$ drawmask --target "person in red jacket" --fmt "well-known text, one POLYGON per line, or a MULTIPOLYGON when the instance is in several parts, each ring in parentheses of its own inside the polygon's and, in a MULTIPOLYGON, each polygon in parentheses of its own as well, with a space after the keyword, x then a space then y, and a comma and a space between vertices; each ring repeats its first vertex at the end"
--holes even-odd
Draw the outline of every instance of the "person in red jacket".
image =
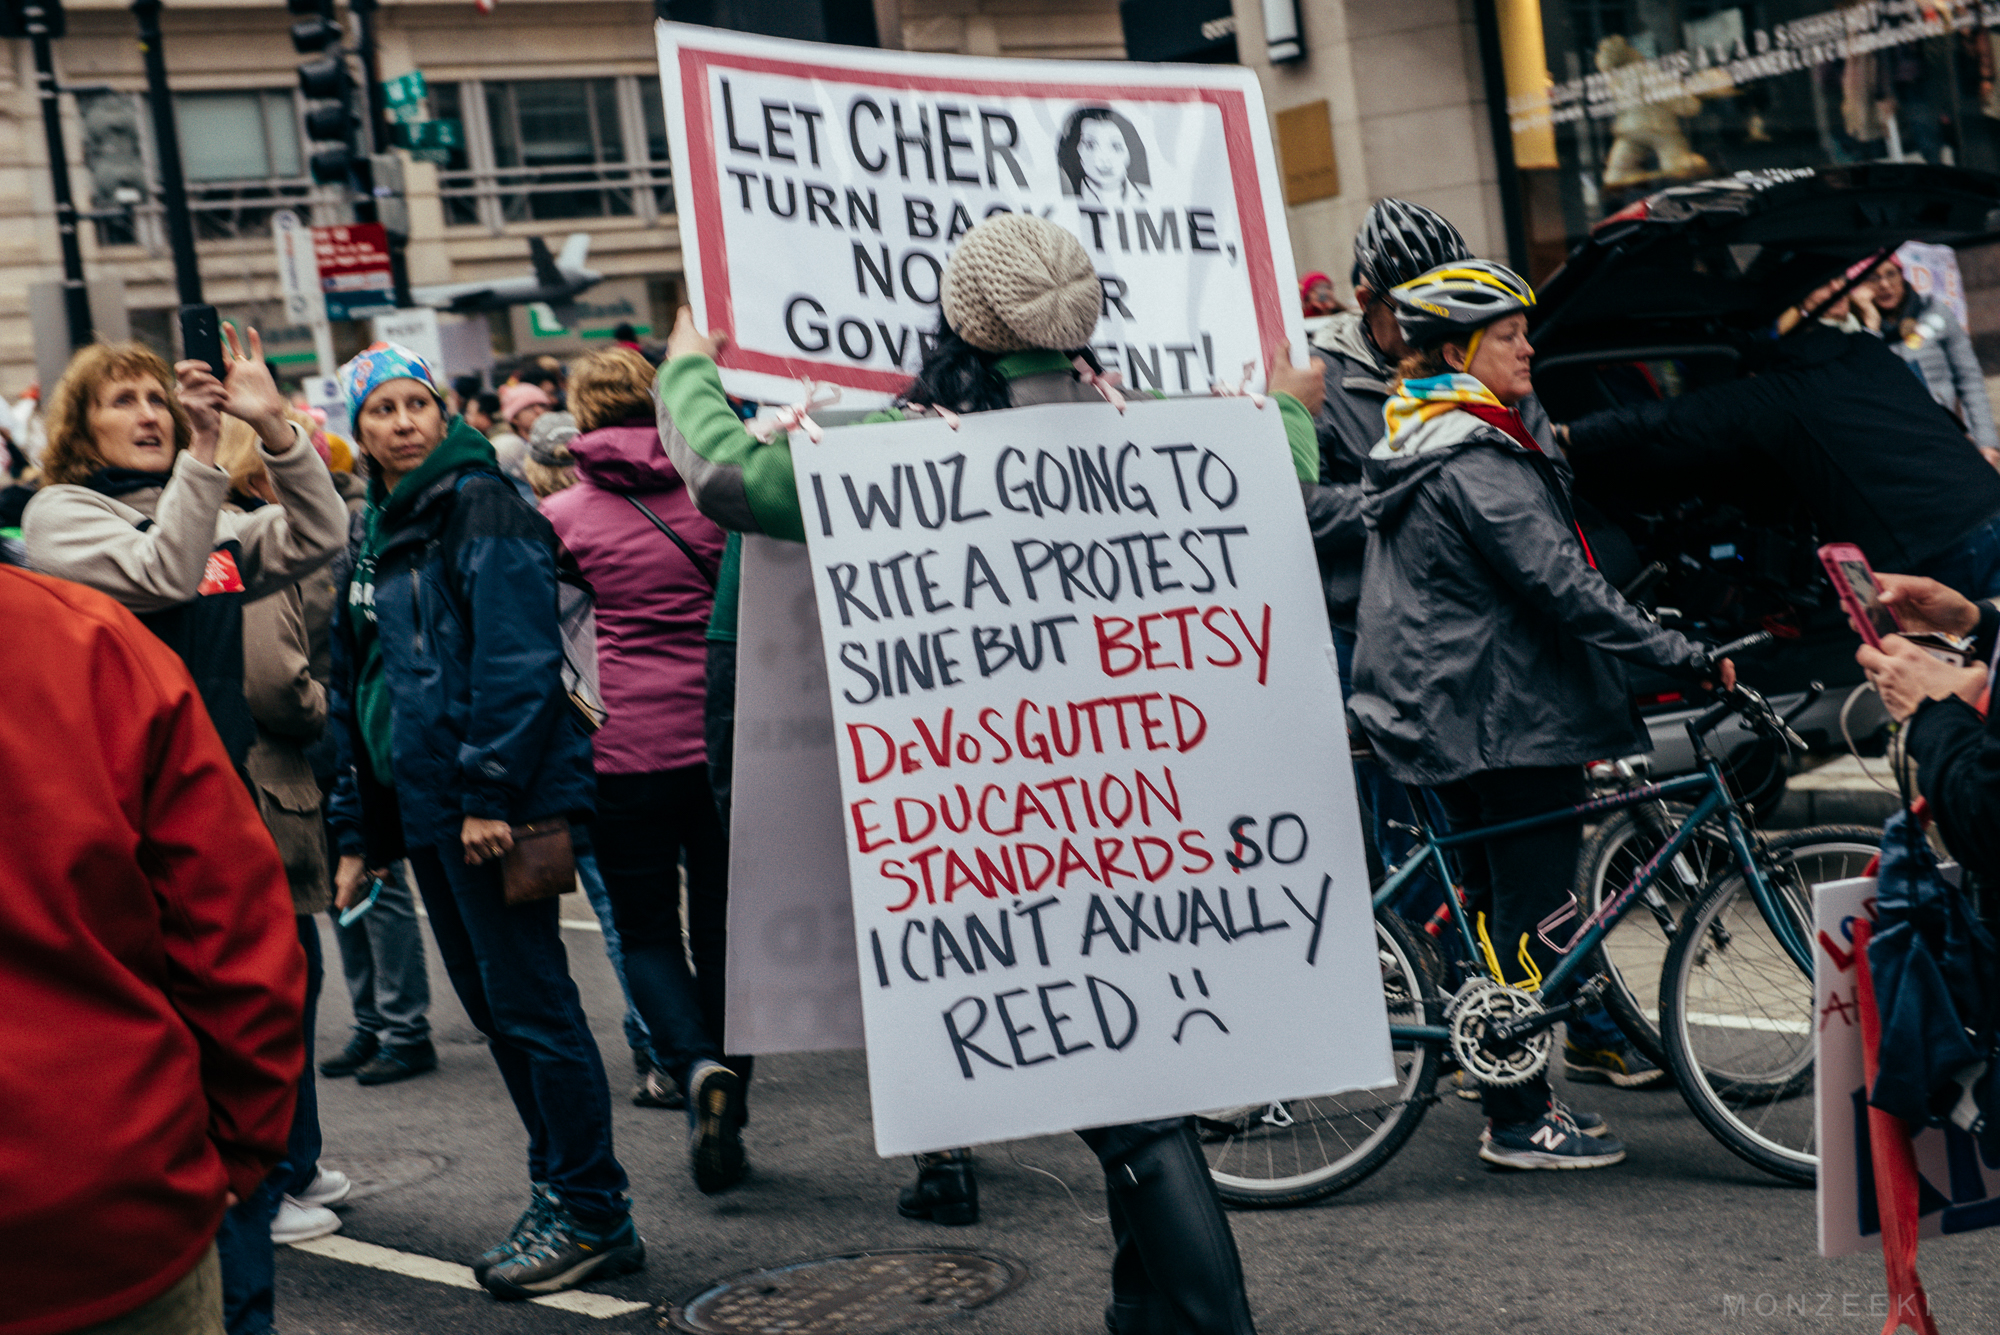
POLYGON ((283 865, 180 659, 113 599, 78 585, 0 565, 0 766, 8 777, 0 824, 0 1109, 0 1250, 25 1278, 0 1305, 0 1335, 76 1333, 143 1310, 148 1330, 221 1330, 221 1280, 213 1240, 228 1204, 251 1195, 283 1156, 301 1068, 305 971, 283 865))

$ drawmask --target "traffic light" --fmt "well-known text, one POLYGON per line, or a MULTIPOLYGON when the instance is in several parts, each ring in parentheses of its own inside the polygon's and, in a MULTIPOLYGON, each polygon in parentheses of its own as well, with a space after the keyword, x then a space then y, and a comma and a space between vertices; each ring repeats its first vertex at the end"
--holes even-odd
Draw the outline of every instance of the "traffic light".
POLYGON ((359 90, 353 78, 341 42, 343 31, 333 17, 330 4, 324 0, 287 0, 289 10, 299 18, 290 29, 295 51, 312 58, 297 65, 299 85, 308 103, 305 122, 308 137, 315 147, 309 162, 310 175, 320 184, 350 183, 359 157, 357 134, 359 119, 356 97, 359 90))
POLYGON ((66 33, 66 16, 60 0, 0 0, 0 38, 25 39, 31 37, 34 25, 40 24, 46 37, 51 40, 62 39, 66 33))

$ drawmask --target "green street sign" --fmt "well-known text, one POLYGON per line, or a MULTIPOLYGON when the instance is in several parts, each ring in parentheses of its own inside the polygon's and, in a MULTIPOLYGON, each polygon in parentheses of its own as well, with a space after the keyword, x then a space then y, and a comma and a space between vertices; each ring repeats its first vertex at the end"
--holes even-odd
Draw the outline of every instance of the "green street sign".
POLYGON ((425 99, 428 94, 426 82, 421 71, 414 71, 386 81, 382 85, 387 103, 392 107, 412 105, 425 99))
POLYGON ((451 150, 463 147, 462 123, 456 119, 439 119, 400 124, 396 127, 397 141, 400 146, 414 150, 451 150))

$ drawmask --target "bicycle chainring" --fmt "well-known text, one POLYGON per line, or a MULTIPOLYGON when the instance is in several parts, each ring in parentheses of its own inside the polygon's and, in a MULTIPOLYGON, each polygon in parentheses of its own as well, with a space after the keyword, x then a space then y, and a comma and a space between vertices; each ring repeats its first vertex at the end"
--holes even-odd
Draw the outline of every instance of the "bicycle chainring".
POLYGON ((1453 999, 1447 1012, 1451 1048, 1462 1068, 1481 1084, 1502 1087, 1520 1085, 1546 1070, 1553 1046, 1553 1029, 1541 1029, 1503 1056, 1484 1047, 1488 1024, 1497 1019, 1513 1019, 1543 1014, 1544 1008, 1533 995, 1482 976, 1470 979, 1453 999))

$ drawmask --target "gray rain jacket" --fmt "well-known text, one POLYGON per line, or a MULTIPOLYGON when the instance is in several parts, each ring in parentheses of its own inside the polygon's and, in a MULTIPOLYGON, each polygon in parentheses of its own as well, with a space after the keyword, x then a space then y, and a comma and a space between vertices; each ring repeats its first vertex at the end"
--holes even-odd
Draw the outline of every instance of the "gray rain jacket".
POLYGON ((1553 456, 1530 450, 1466 411, 1450 411, 1410 429, 1391 455, 1385 442, 1368 461, 1365 512, 1369 527, 1350 708, 1394 779, 1433 787, 1489 770, 1577 763, 1649 749, 1618 657, 1688 676, 1706 673, 1708 656, 1693 642, 1644 618, 1587 562, 1569 505, 1569 467, 1553 456))
POLYGON ((1895 319, 1885 318, 1883 335, 1890 349, 1915 370, 1935 401, 1958 418, 1976 446, 2000 450, 1984 376, 1968 335, 1944 300, 1910 291, 1895 319))

